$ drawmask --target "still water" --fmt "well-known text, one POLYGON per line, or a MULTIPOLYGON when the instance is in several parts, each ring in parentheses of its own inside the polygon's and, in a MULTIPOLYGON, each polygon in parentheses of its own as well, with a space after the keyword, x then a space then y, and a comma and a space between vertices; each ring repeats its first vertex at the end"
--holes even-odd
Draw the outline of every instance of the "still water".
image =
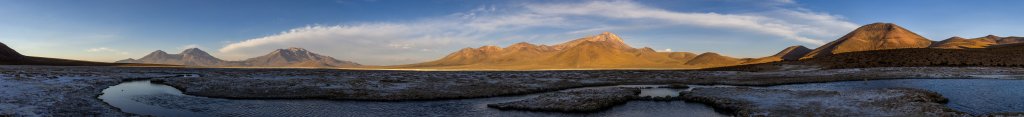
MULTIPOLYGON (((515 101, 534 97, 542 93, 527 95, 484 98, 429 101, 413 101, 391 102, 363 101, 313 100, 243 100, 210 98, 184 95, 178 90, 169 86, 158 84, 153 84, 148 81, 133 81, 114 86, 104 90, 101 99, 125 112, 145 115, 164 116, 306 116, 357 116, 361 117, 372 116, 526 116, 534 117, 539 116, 574 116, 623 117, 691 116, 710 117, 728 116, 713 110, 708 106, 701 104, 682 101, 633 101, 600 112, 588 113, 532 112, 528 111, 500 110, 486 107, 487 104, 515 101)), ((677 96, 680 89, 652 88, 642 89, 641 96, 677 96)), ((652 85, 625 85, 620 87, 656 87, 652 85)))
POLYGON ((773 86, 768 88, 776 88, 798 90, 849 90, 902 87, 909 88, 923 89, 939 93, 950 100, 946 105, 954 109, 976 115, 981 115, 990 113, 1007 112, 1024 112, 1024 80, 983 79, 898 79, 896 80, 851 81, 822 83, 800 84, 773 86))

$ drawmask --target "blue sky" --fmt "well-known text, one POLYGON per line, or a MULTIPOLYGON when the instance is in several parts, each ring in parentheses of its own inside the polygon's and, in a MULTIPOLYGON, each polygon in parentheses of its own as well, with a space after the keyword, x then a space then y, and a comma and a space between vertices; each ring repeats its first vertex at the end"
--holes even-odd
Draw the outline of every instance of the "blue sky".
POLYGON ((1017 6, 1024 5, 1024 1, 882 0, 817 1, 787 0, 681 0, 603 1, 522 0, 515 1, 459 0, 310 0, 295 1, 261 0, 234 1, 228 0, 95 0, 91 1, 61 0, 0 0, 0 41, 27 55, 110 62, 121 59, 141 57, 155 50, 164 50, 173 53, 192 47, 198 47, 222 59, 239 60, 268 53, 277 48, 302 47, 318 53, 365 64, 378 65, 404 64, 434 60, 461 48, 488 45, 506 46, 513 43, 524 42, 539 44, 554 44, 606 31, 615 32, 634 47, 651 47, 662 51, 716 52, 735 57, 757 57, 771 55, 787 46, 802 45, 812 48, 833 40, 861 25, 877 22, 893 22, 933 40, 941 40, 952 36, 979 37, 991 34, 1002 36, 1022 36, 1017 27, 1024 25, 1017 6))

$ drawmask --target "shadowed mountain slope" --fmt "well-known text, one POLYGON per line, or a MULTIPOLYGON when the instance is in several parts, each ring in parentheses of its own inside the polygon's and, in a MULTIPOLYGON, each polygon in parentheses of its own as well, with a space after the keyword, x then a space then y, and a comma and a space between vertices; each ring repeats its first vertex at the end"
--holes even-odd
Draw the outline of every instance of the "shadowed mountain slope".
POLYGON ((6 60, 4 61, 11 60, 20 60, 24 58, 24 56, 6 45, 2 43, 0 43, 0 60, 6 60))

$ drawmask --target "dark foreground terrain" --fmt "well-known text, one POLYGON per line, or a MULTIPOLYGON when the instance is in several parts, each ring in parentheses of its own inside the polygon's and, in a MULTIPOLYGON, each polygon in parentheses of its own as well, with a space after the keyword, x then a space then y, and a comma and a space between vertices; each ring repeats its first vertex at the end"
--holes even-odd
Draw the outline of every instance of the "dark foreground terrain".
POLYGON ((316 99, 394 101, 474 98, 537 93, 580 87, 637 84, 677 84, 763 86, 786 84, 883 79, 918 78, 974 78, 1021 79, 1024 69, 1015 68, 964 67, 857 68, 853 69, 802 69, 768 72, 706 71, 632 70, 556 71, 396 71, 317 69, 231 69, 209 68, 147 68, 125 67, 63 67, 41 66, 0 66, 0 94, 0 115, 33 116, 122 116, 131 115, 107 104, 97 98, 105 88, 125 81, 151 79, 180 89, 185 94, 198 96, 222 98, 271 99, 316 99))
POLYGON ((732 111, 739 116, 966 116, 966 113, 958 112, 941 104, 948 100, 936 93, 923 90, 899 88, 885 89, 863 90, 843 92, 835 91, 801 90, 766 89, 742 87, 716 87, 714 88, 698 88, 685 93, 681 96, 687 100, 711 104, 713 107, 725 109, 732 111))

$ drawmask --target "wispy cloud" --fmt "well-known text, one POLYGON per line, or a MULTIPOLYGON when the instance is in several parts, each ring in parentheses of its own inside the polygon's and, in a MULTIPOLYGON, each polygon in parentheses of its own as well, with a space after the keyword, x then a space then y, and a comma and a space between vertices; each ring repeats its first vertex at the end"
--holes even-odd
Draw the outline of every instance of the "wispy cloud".
POLYGON ((124 55, 126 55, 130 54, 130 53, 122 51, 115 49, 113 49, 105 47, 98 47, 96 48, 92 48, 85 50, 86 52, 101 53, 101 52, 112 53, 124 55))
MULTIPOLYGON (((554 29, 566 31, 558 34, 576 34, 595 33, 603 31, 638 30, 671 27, 682 27, 718 30, 734 30, 750 32, 755 34, 775 36, 774 38, 791 40, 803 43, 820 45, 826 42, 816 37, 831 37, 854 28, 858 25, 845 21, 839 16, 796 8, 772 8, 775 10, 743 13, 720 13, 673 11, 646 5, 632 1, 588 1, 577 3, 529 3, 506 6, 485 6, 467 11, 448 15, 403 22, 376 22, 336 25, 313 25, 291 29, 277 34, 226 44, 219 52, 233 56, 250 56, 262 54, 275 48, 302 47, 325 54, 366 64, 383 65, 403 64, 427 61, 444 55, 448 52, 434 50, 450 50, 465 47, 472 47, 506 38, 494 36, 515 32, 528 31, 538 29, 554 29)), ((772 4, 794 4, 792 0, 777 0, 772 4)))
POLYGON ((183 49, 197 48, 201 48, 201 46, 197 44, 187 44, 189 45, 184 45, 178 48, 178 49, 182 49, 185 50, 183 49))
POLYGON ((842 20, 839 17, 823 13, 818 13, 802 10, 778 9, 774 11, 761 13, 733 14, 708 13, 671 11, 647 6, 630 1, 596 1, 580 4, 569 3, 565 4, 539 4, 529 5, 526 7, 532 13, 547 17, 569 17, 573 16, 606 18, 622 20, 629 20, 637 22, 646 22, 640 24, 657 24, 661 26, 696 26, 712 28, 720 28, 744 30, 752 32, 779 36, 784 38, 807 43, 820 45, 825 43, 823 40, 810 38, 804 35, 830 35, 834 34, 825 32, 842 32, 856 27, 855 24, 842 20))

